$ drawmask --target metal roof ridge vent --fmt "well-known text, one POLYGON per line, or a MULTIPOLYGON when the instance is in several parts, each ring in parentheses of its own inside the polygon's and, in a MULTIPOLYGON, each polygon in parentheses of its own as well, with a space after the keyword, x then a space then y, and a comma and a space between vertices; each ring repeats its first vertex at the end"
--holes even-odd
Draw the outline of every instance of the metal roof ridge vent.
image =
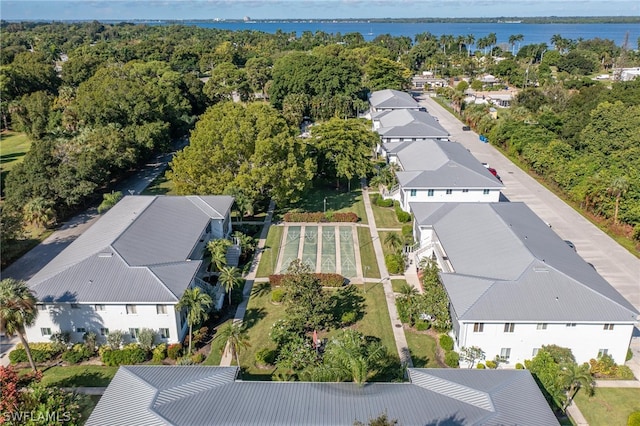
POLYGON ((98 252, 98 257, 101 258, 109 258, 113 257, 113 252, 100 252, 99 254, 98 252))
POLYGON ((534 266, 533 269, 534 272, 549 272, 549 269, 547 267, 541 266, 534 266))

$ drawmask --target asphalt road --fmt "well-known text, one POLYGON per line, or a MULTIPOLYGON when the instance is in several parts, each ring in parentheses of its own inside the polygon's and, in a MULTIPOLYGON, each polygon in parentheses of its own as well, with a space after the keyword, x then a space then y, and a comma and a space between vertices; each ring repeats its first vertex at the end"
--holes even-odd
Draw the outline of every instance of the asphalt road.
MULTIPOLYGON (((61 225, 57 230, 40 244, 28 252, 0 273, 0 278, 6 278, 10 277, 22 280, 29 280, 34 275, 92 225, 100 217, 95 206, 77 215, 61 225)), ((173 152, 158 155, 131 176, 119 184, 114 190, 120 191, 126 196, 140 193, 161 173, 165 170, 176 151, 185 146, 188 141, 182 140, 175 143, 173 152)))
POLYGON ((593 265, 601 275, 640 311, 640 260, 630 253, 559 198, 515 165, 490 144, 479 142, 479 135, 471 131, 463 131, 461 122, 431 98, 422 96, 420 102, 430 114, 438 118, 439 122, 451 135, 451 139, 464 145, 479 161, 487 163, 497 171, 505 186, 502 192, 510 201, 526 203, 539 217, 552 226, 553 230, 563 239, 572 241, 575 245, 578 253, 588 262, 593 265))

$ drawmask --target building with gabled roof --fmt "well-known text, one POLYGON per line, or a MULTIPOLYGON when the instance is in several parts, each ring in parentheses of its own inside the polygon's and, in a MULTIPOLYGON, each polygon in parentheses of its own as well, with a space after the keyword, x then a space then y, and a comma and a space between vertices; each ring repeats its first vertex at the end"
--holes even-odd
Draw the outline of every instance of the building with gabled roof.
POLYGON ((381 138, 381 145, 389 142, 416 141, 429 139, 444 140, 448 140, 449 134, 439 123, 436 119, 425 111, 409 109, 401 109, 399 110, 388 110, 372 114, 373 130, 377 132, 381 138))
POLYGON ((410 94, 401 91, 390 89, 381 90, 372 92, 369 97, 369 101, 371 113, 383 111, 402 109, 410 109, 419 110, 423 108, 418 103, 410 94))
POLYGON ((424 202, 488 202, 499 201, 503 184, 494 176, 461 144, 454 142, 427 139, 423 141, 409 142, 396 142, 385 144, 383 148, 388 162, 397 165, 399 169, 396 173, 398 186, 383 194, 387 198, 392 198, 398 200, 405 211, 409 211, 409 203, 424 202))
POLYGON ((635 308, 523 203, 410 203, 414 219, 414 237, 421 247, 414 253, 416 265, 424 256, 436 260, 441 271, 440 277, 449 297, 454 337, 456 348, 476 346, 484 350, 489 359, 499 356, 512 365, 532 358, 543 345, 554 344, 570 348, 579 364, 607 353, 618 363, 624 362, 638 313, 635 308))
POLYGON ((87 421, 87 426, 144 424, 155 425, 332 425, 353 425, 355 421, 366 422, 383 414, 404 426, 438 424, 501 425, 559 425, 530 373, 523 370, 409 369, 409 383, 370 383, 363 385, 352 383, 272 382, 235 380, 239 367, 183 366, 121 366, 87 421))
POLYGON ((103 338, 111 330, 124 330, 133 340, 141 328, 157 329, 162 341, 178 342, 186 331, 185 313, 175 312, 175 306, 186 289, 198 284, 206 285, 199 279, 205 266, 202 261, 205 247, 208 240, 227 237, 231 231, 230 211, 234 199, 229 196, 126 196, 84 233, 29 280, 28 284, 38 298, 40 312, 34 326, 28 328, 27 335, 30 341, 49 341, 51 334, 61 331, 69 332, 73 341, 81 341, 85 332, 92 331, 103 338))

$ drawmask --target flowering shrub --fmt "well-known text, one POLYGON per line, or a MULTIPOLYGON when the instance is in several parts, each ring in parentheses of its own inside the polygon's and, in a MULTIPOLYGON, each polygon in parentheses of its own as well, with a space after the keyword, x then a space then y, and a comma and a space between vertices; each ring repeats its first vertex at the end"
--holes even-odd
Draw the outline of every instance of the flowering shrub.
MULTIPOLYGON (((321 287, 342 287, 346 281, 342 275, 333 273, 314 273, 313 275, 320 280, 321 287)), ((269 283, 273 286, 282 286, 284 281, 288 276, 288 274, 273 274, 269 276, 269 283)))
POLYGON ((329 212, 325 213, 319 212, 289 212, 284 215, 284 222, 311 222, 315 223, 322 222, 350 222, 354 223, 358 221, 358 215, 352 212, 329 212))

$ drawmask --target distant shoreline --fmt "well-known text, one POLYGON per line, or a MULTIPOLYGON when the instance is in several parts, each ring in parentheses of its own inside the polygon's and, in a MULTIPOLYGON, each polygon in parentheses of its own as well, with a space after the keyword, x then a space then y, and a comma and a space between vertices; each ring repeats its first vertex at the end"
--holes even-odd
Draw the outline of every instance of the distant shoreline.
MULTIPOLYGON (((178 20, 166 19, 119 19, 97 20, 106 23, 119 23, 123 22, 140 23, 183 23, 187 22, 208 23, 222 22, 235 23, 345 23, 474 23, 492 23, 509 25, 526 24, 601 24, 640 23, 640 16, 593 16, 575 17, 543 16, 539 17, 502 17, 480 18, 365 18, 346 18, 324 19, 303 18, 293 19, 280 19, 276 18, 266 19, 253 19, 249 18, 239 19, 182 19, 178 20)), ((11 19, 13 20, 1 20, 0 22, 88 22, 97 21, 94 19, 72 20, 56 20, 11 19)))

